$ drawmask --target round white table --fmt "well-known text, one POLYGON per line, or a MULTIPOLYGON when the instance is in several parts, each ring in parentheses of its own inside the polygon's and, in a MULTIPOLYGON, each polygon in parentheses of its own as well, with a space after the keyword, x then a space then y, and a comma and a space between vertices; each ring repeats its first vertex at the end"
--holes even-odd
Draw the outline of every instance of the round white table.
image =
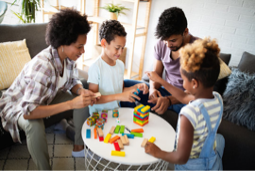
MULTIPOLYGON (((94 126, 88 126, 86 122, 83 124, 82 131, 82 137, 84 142, 88 149, 85 149, 85 156, 86 166, 87 170, 149 170, 167 170, 168 163, 160 159, 158 159, 146 153, 144 148, 140 146, 144 138, 150 139, 153 135, 156 139, 154 143, 161 149, 165 151, 171 152, 174 148, 175 136, 175 131, 170 124, 160 117, 150 112, 149 117, 149 123, 142 127, 138 125, 133 122, 133 108, 119 108, 119 115, 120 123, 118 124, 116 122, 116 118, 112 118, 112 111, 108 111, 108 118, 103 130, 104 139, 112 127, 117 125, 123 125, 130 130, 138 128, 143 128, 144 130, 143 137, 134 137, 134 139, 129 139, 129 145, 124 145, 124 149, 120 151, 125 151, 125 157, 111 156, 111 151, 115 149, 113 144, 108 143, 100 142, 98 137, 94 140, 94 126), (86 130, 91 128, 91 138, 86 138, 86 130)), ((121 136, 121 134, 115 134, 114 132, 111 138, 117 135, 121 136)), ((129 133, 126 129, 124 133, 129 133)))

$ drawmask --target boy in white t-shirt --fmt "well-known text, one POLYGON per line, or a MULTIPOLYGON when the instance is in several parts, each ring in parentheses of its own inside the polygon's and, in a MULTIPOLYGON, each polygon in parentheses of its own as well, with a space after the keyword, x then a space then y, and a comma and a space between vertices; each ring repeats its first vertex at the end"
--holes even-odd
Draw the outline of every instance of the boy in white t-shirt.
POLYGON ((88 74, 89 74, 88 81, 89 85, 89 89, 93 92, 100 92, 101 96, 98 102, 92 106, 89 106, 90 114, 97 111, 101 111, 105 109, 109 110, 114 109, 119 107, 119 101, 135 102, 136 99, 140 101, 140 97, 139 97, 133 93, 136 92, 137 88, 143 92, 143 94, 148 94, 148 86, 144 83, 140 83, 135 85, 131 87, 124 87, 124 66, 123 62, 119 59, 122 53, 126 43, 126 34, 124 27, 118 21, 114 20, 108 20, 103 22, 100 28, 99 33, 102 49, 102 53, 94 63, 90 66, 88 74))

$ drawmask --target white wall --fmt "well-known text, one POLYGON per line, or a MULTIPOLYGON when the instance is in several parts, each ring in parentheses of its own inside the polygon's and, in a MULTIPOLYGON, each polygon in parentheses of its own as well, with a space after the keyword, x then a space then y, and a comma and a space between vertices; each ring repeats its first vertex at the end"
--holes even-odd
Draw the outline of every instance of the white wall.
POLYGON ((154 34, 158 19, 162 12, 166 9, 170 7, 175 6, 182 8, 187 18, 188 22, 188 27, 192 35, 194 35, 202 38, 206 36, 211 36, 212 38, 216 38, 221 48, 221 52, 226 53, 232 54, 231 58, 230 65, 236 66, 239 62, 244 51, 251 52, 249 53, 255 54, 255 0, 152 0, 152 4, 148 34, 144 65, 144 71, 151 69, 152 63, 153 46, 156 41, 154 34))

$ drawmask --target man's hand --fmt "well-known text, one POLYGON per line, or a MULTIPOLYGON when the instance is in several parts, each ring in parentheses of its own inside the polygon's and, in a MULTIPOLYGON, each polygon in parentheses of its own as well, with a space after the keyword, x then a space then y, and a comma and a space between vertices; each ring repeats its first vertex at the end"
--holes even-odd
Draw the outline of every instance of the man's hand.
POLYGON ((148 104, 149 103, 157 104, 152 108, 150 109, 152 110, 159 114, 163 114, 168 108, 171 105, 170 102, 167 97, 165 97, 159 96, 161 97, 157 97, 150 100, 148 100, 148 104))
POLYGON ((80 95, 75 98, 72 100, 71 101, 71 109, 76 109, 83 108, 89 105, 93 105, 97 100, 95 97, 95 94, 89 90, 85 89, 80 89, 79 92, 80 95))
POLYGON ((164 80, 154 71, 149 71, 145 72, 151 81, 152 80, 154 82, 160 83, 164 80))
POLYGON ((160 92, 156 89, 150 89, 149 94, 149 100, 151 100, 155 98, 160 97, 162 96, 160 92))

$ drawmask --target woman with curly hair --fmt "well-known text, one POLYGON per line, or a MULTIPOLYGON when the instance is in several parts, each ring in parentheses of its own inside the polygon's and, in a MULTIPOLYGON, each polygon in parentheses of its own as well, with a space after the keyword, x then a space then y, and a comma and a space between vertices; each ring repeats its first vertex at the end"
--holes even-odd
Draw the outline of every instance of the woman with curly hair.
MULTIPOLYGON (((195 100, 188 102, 190 103, 182 108, 179 114, 175 144, 175 150, 172 152, 167 152, 163 151, 154 144, 149 142, 146 144, 145 151, 155 157, 160 158, 171 163, 175 164, 175 170, 222 170, 222 157, 225 145, 225 141, 222 135, 216 134, 222 118, 223 110, 223 102, 221 97, 218 93, 213 91, 214 84, 217 81, 220 70, 219 54, 220 50, 216 41, 209 38, 206 38, 202 40, 197 40, 193 43, 187 45, 180 50, 180 56, 181 54, 180 63, 181 63, 180 72, 183 79, 183 87, 191 94, 195 97, 195 100)), ((160 83, 180 101, 187 96, 185 93, 177 92, 177 88, 163 80, 154 72, 147 72, 147 74, 151 80, 160 83)))
POLYGON ((43 118, 50 118, 61 119, 65 116, 59 116, 61 112, 73 110, 73 117, 75 129, 75 140, 72 155, 76 157, 84 156, 84 144, 81 135, 81 129, 84 122, 89 115, 88 106, 94 104, 96 101, 92 92, 83 88, 81 81, 78 80, 78 72, 76 68, 75 62, 84 52, 84 45, 86 44, 87 34, 91 28, 87 20, 87 15, 82 15, 77 11, 72 9, 65 9, 53 15, 47 26, 46 35, 46 41, 49 46, 34 57, 30 62, 26 64, 21 72, 7 91, 3 95, 0 102, 0 109, 3 109, 0 113, 2 120, 3 127, 10 132, 14 142, 21 142, 19 134, 19 128, 25 131, 28 150, 34 162, 39 170, 51 170, 49 159, 48 149, 43 118))

